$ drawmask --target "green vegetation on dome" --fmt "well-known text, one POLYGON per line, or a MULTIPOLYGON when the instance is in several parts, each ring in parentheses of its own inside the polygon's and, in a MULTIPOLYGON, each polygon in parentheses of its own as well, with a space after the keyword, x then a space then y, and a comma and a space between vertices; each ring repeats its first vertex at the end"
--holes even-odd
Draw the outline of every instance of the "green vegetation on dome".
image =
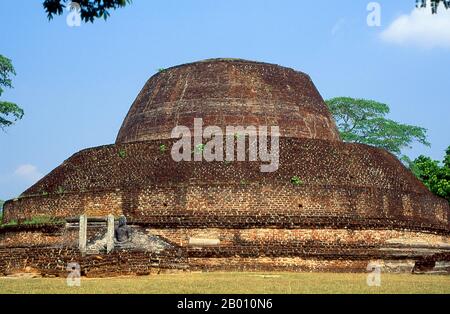
POLYGON ((297 176, 293 176, 290 181, 294 186, 300 186, 304 184, 304 182, 297 176))
POLYGON ((164 153, 167 149, 167 146, 165 144, 161 144, 159 147, 160 152, 164 153))
POLYGON ((124 158, 126 158, 127 154, 125 150, 123 149, 121 149, 120 151, 119 149, 118 156, 123 159, 124 158))
POLYGON ((62 219, 53 217, 43 216, 38 216, 40 217, 35 217, 23 221, 19 221, 15 219, 11 220, 4 224, 0 222, 0 227, 4 228, 6 227, 27 226, 36 226, 53 225, 57 225, 64 224, 66 220, 62 219))

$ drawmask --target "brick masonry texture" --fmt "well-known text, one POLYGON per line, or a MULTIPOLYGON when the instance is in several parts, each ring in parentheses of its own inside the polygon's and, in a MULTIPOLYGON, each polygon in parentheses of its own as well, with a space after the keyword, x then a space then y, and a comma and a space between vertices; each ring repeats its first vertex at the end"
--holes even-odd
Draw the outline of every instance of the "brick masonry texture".
POLYGON ((158 148, 162 143, 171 148, 171 140, 152 141, 108 146, 86 150, 76 154, 24 193, 21 198, 6 202, 4 220, 27 219, 37 216, 75 217, 85 212, 90 216, 105 216, 110 213, 117 215, 124 214, 132 221, 147 224, 154 227, 223 227, 272 226, 288 228, 311 225, 364 227, 373 226, 395 228, 415 228, 447 232, 449 228, 448 202, 433 195, 393 156, 382 150, 363 145, 318 140, 281 138, 280 143, 280 169, 273 173, 260 173, 259 162, 173 162, 169 150, 162 152, 158 148), (298 175, 305 184, 295 187, 290 181, 293 175, 298 175), (119 157, 120 151, 126 151, 126 157, 119 157))
POLYGON ((145 275, 150 273, 167 269, 177 269, 178 265, 182 264, 182 258, 167 253, 161 254, 139 251, 116 251, 110 254, 94 255, 82 256, 77 249, 71 248, 53 248, 49 247, 37 248, 30 247, 28 248, 0 248, 0 274, 6 275, 24 271, 33 272, 38 272, 45 276, 62 276, 66 277, 68 273, 66 269, 68 263, 74 262, 80 265, 82 275, 94 277, 105 277, 117 275, 145 275))
POLYGON ((322 98, 308 75, 291 69, 275 65, 241 60, 228 60, 214 59, 170 68, 152 77, 144 87, 133 104, 122 126, 117 139, 117 143, 169 138, 173 128, 178 125, 193 127, 194 118, 204 118, 204 125, 214 125, 225 129, 226 126, 243 126, 256 125, 279 126, 281 135, 285 137, 312 138, 332 140, 339 140, 339 134, 322 98))
MULTIPOLYGON (((4 232, 1 239, 0 252, 0 273, 9 274, 19 271, 23 271, 28 267, 34 270, 38 269, 44 275, 66 275, 64 265, 70 262, 78 262, 87 276, 108 276, 130 274, 143 274, 171 270, 278 270, 301 271, 307 270, 326 271, 364 271, 370 261, 381 261, 386 264, 394 264, 387 271, 412 270, 416 261, 422 260, 426 249, 426 257, 439 259, 444 257, 437 257, 441 251, 450 249, 450 237, 420 232, 381 230, 313 229, 298 229, 288 230, 268 228, 248 229, 179 229, 146 229, 148 235, 155 235, 171 244, 173 248, 158 254, 144 250, 118 250, 109 255, 99 253, 81 256, 77 249, 76 232, 72 229, 68 232, 61 228, 59 233, 36 235, 27 231, 4 232), (193 238, 216 239, 220 241, 218 245, 208 246, 191 245, 189 240, 193 238), (49 241, 48 236, 54 240, 49 241)), ((105 228, 96 228, 88 234, 88 243, 105 232, 105 228)))
MULTIPOLYGON (((116 144, 87 149, 75 154, 16 199, 4 204, 4 222, 42 217, 68 218, 86 214, 90 217, 119 216, 124 214, 143 244, 115 250, 109 254, 100 250, 82 257, 78 251, 77 225, 0 227, 0 273, 7 274, 29 268, 48 274, 65 272, 63 264, 69 261, 78 261, 86 275, 97 276, 146 273, 165 270, 271 270, 364 271, 369 261, 380 260, 392 269, 412 270, 417 262, 432 268, 436 262, 450 261, 450 211, 448 202, 435 196, 394 156, 384 150, 365 145, 344 143, 339 138, 336 127, 320 95, 307 75, 278 66, 240 60, 226 60, 220 59, 194 63, 168 69, 152 77, 141 92, 131 108, 120 131, 116 144), (178 124, 189 126, 198 117, 205 118, 205 125, 279 125, 281 132, 279 170, 271 173, 260 173, 261 162, 173 162, 170 151, 175 140, 169 138, 171 129, 178 124), (161 252, 150 249, 159 241, 167 244, 161 252), (290 182, 297 175, 303 183, 297 186, 290 182)), ((101 223, 88 226, 88 243, 101 243, 107 227, 101 223)))

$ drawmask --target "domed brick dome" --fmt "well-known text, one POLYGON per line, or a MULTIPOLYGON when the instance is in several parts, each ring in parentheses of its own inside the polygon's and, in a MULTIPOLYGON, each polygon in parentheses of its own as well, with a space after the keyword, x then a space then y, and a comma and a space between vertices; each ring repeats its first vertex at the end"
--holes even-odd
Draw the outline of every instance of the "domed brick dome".
POLYGON ((126 143, 146 140, 170 138, 171 130, 178 125, 193 127, 194 118, 203 118, 204 124, 218 126, 224 129, 225 126, 279 126, 282 137, 306 138, 329 140, 339 140, 339 135, 334 122, 322 98, 308 75, 294 70, 276 65, 235 59, 213 59, 169 68, 150 78, 134 102, 119 132, 116 143, 126 143))
MULTIPOLYGON (((30 220, 36 217, 55 217, 67 219, 85 214, 90 217, 103 217, 109 214, 126 216, 140 240, 126 250, 98 253, 104 261, 99 265, 93 257, 79 255, 76 224, 68 224, 50 235, 47 227, 12 231, 0 228, 0 273, 27 266, 45 271, 57 260, 79 261, 84 270, 115 272, 121 274, 148 271, 153 267, 172 267, 180 262, 180 251, 188 270, 251 270, 366 271, 368 263, 374 260, 386 261, 385 266, 410 272, 418 266, 448 265, 450 261, 450 209, 447 201, 434 195, 394 156, 383 149, 341 141, 333 120, 314 84, 306 74, 275 65, 240 60, 216 59, 177 66, 158 73, 148 81, 133 104, 121 128, 115 144, 86 149, 75 154, 27 190, 19 198, 5 202, 3 222, 30 220), (241 161, 174 161, 170 149, 177 139, 170 139, 172 128, 180 125, 192 127, 195 118, 204 118, 204 126, 279 126, 279 169, 270 173, 261 172, 259 162, 241 161), (150 252, 155 238, 164 242, 163 249, 150 252), (156 259, 169 261, 153 266, 149 261, 156 259), (60 258, 62 247, 69 253, 60 258)), ((97 225, 89 234, 92 245, 101 242, 106 231, 97 225)))

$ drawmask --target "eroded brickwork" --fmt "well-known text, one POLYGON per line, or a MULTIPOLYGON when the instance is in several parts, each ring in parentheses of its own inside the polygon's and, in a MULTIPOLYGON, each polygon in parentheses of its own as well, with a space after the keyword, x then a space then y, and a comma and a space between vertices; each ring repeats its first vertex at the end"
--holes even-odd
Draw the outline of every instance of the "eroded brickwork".
POLYGON ((287 137, 314 138, 332 140, 339 140, 338 132, 322 98, 308 75, 286 68, 275 65, 241 60, 208 60, 167 69, 151 78, 144 87, 133 104, 122 126, 117 139, 117 143, 170 138, 172 130, 177 124, 193 128, 194 118, 203 118, 205 124, 222 127, 258 125, 279 126, 281 135, 287 137))
POLYGON ((356 228, 379 227, 423 229, 445 231, 449 229, 449 208, 447 202, 433 195, 394 157, 381 150, 361 145, 303 139, 280 139, 280 169, 274 173, 260 173, 258 162, 173 162, 169 151, 161 152, 159 148, 162 143, 170 148, 173 141, 146 142, 108 146, 82 151, 74 156, 24 193, 22 198, 5 203, 4 221, 50 215, 60 217, 75 217, 83 213, 93 216, 105 216, 110 213, 117 215, 124 214, 132 221, 145 223, 155 227, 232 227, 275 226, 288 228, 310 226, 352 227, 356 228), (295 187, 290 181, 293 175, 299 176, 305 184, 295 187), (120 150, 125 152, 125 158, 119 155, 120 150))
MULTIPOLYGON (((76 233, 72 227, 65 231, 60 230, 51 234, 16 230, 2 233, 0 249, 0 273, 7 274, 26 271, 27 267, 42 274, 66 274, 64 265, 70 262, 78 262, 86 276, 111 276, 133 274, 143 274, 165 270, 244 270, 249 271, 266 270, 313 271, 365 271, 369 261, 377 261, 388 271, 412 271, 416 261, 428 261, 433 263, 448 260, 450 253, 450 235, 437 235, 429 233, 385 230, 310 229, 198 229, 146 229, 145 233, 159 238, 169 244, 166 250, 156 253, 143 249, 125 250, 117 249, 110 255, 100 252, 81 256, 77 249, 76 233)), ((89 226, 88 243, 101 237, 106 228, 89 226)))
POLYGON ((30 268, 45 274, 65 274, 65 265, 71 261, 79 262, 85 275, 96 276, 123 274, 143 274, 164 269, 191 270, 261 270, 365 271, 370 260, 383 260, 389 269, 423 269, 440 262, 450 262, 450 211, 448 202, 435 196, 395 157, 384 150, 364 145, 343 143, 322 98, 307 75, 278 66, 240 60, 209 60, 167 69, 148 81, 131 108, 119 133, 116 144, 87 149, 75 154, 16 199, 4 204, 4 222, 31 220, 36 217, 71 218, 85 214, 90 217, 126 216, 134 231, 134 240, 106 255, 105 240, 106 223, 91 224, 88 230, 88 254, 82 257, 78 251, 78 232, 72 218, 67 226, 0 227, 0 272, 5 274, 30 268), (170 150, 176 140, 170 138, 171 129, 177 125, 192 127, 195 118, 203 118, 204 126, 214 125, 224 128, 228 126, 279 126, 281 131, 279 169, 271 173, 261 173, 259 162, 173 162, 170 150), (302 182, 297 185, 291 183, 294 175, 302 182))
POLYGON ((0 275, 6 275, 21 272, 25 272, 33 271, 45 276, 49 275, 66 277, 68 273, 66 269, 67 265, 72 262, 79 264, 81 268, 82 275, 90 277, 105 277, 121 275, 143 275, 167 269, 177 269, 182 270, 183 260, 172 252, 158 254, 141 251, 116 251, 110 254, 102 254, 82 256, 77 249, 71 248, 53 248, 49 247, 39 248, 30 247, 28 248, 0 248, 0 275))

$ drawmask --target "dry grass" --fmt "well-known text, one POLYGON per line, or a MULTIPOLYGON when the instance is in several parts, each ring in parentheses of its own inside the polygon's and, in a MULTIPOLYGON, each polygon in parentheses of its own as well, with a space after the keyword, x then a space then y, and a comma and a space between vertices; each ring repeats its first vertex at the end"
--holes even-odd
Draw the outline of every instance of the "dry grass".
POLYGON ((115 294, 122 293, 161 293, 165 294, 176 293, 186 294, 197 293, 240 293, 244 294, 253 293, 273 293, 278 294, 301 293, 390 293, 450 293, 450 276, 436 276, 397 274, 383 274, 381 287, 367 287, 365 274, 299 273, 184 273, 180 274, 172 274, 152 275, 144 277, 130 277, 95 279, 81 278, 81 287, 67 287, 65 279, 60 278, 48 279, 44 278, 32 279, 22 279, 0 278, 0 293, 29 293, 34 294, 85 293, 91 294, 100 293, 111 293, 115 294))

